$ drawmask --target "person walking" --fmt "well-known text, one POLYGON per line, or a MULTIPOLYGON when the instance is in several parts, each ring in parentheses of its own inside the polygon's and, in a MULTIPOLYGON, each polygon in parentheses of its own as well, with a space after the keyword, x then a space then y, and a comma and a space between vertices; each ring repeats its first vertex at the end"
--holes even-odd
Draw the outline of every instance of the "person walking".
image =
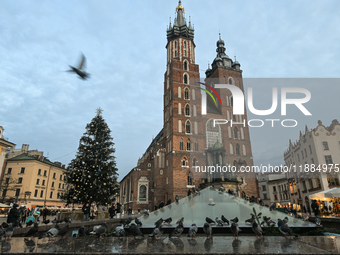
POLYGON ((14 227, 15 225, 16 227, 18 220, 19 222, 20 216, 20 212, 18 210, 19 205, 18 204, 14 204, 12 208, 10 209, 7 219, 7 223, 12 223, 14 227))
POLYGON ((117 218, 120 218, 121 212, 121 204, 119 203, 117 203, 117 209, 116 210, 117 214, 117 218))
POLYGON ((48 210, 45 206, 42 212, 43 220, 44 221, 46 221, 46 218, 48 214, 48 210))
POLYGON ((22 223, 25 223, 27 218, 29 215, 29 209, 25 207, 24 208, 24 213, 22 219, 21 218, 22 223))
POLYGON ((89 219, 90 211, 90 207, 89 203, 85 203, 82 209, 83 213, 84 213, 83 216, 83 221, 88 221, 89 219))
POLYGON ((109 209, 109 212, 110 218, 113 218, 115 214, 115 206, 113 203, 112 205, 109 209))

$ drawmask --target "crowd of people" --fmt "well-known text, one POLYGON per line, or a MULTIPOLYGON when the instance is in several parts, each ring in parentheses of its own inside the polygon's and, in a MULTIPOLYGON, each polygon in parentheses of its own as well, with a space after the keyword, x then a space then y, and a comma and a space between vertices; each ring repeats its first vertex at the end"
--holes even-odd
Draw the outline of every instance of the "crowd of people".
MULTIPOLYGON (((89 203, 85 203, 82 208, 83 216, 83 221, 89 221, 90 219, 93 220, 98 213, 98 207, 94 204, 90 205, 89 203)), ((112 218, 118 214, 122 213, 121 212, 121 207, 120 203, 115 204, 112 204, 110 208, 108 210, 110 217, 111 218, 112 218)))

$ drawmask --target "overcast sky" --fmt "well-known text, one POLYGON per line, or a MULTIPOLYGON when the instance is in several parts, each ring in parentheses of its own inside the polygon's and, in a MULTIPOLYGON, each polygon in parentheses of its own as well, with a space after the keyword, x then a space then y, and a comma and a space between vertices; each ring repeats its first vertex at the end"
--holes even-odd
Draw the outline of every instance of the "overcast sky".
MULTIPOLYGON (((51 160, 68 164, 75 155, 80 138, 85 131, 85 127, 95 115, 97 107, 104 109, 103 116, 111 129, 115 144, 120 179, 135 166, 154 136, 161 130, 163 123, 163 79, 166 68, 166 30, 170 17, 174 18, 178 1, 135 0, 125 1, 102 0, 84 1, 67 0, 63 1, 22 1, 2 0, 0 11, 0 125, 5 128, 4 136, 19 147, 23 144, 29 144, 31 149, 39 149, 51 160), (87 70, 92 76, 88 81, 81 80, 73 74, 65 72, 69 65, 76 65, 82 51, 87 58, 87 70)), ((182 0, 187 21, 190 15, 195 28, 196 62, 199 66, 202 78, 208 63, 214 60, 219 31, 226 44, 227 53, 231 58, 236 54, 245 78, 340 78, 340 1, 279 1, 268 1, 182 0)), ((313 129, 320 118, 327 127, 333 119, 338 118, 340 84, 338 80, 303 80, 303 86, 311 91, 313 97, 306 106, 313 115, 305 117, 295 108, 288 111, 287 116, 280 116, 279 110, 272 116, 280 118, 298 118, 299 126, 288 130, 281 128, 250 128, 255 164, 266 163, 283 164, 283 152, 288 146, 289 139, 295 141, 306 124, 313 129)), ((254 86, 254 80, 249 80, 258 101, 257 107, 271 107, 271 86, 254 86)), ((247 118, 258 118, 251 115, 247 118)))

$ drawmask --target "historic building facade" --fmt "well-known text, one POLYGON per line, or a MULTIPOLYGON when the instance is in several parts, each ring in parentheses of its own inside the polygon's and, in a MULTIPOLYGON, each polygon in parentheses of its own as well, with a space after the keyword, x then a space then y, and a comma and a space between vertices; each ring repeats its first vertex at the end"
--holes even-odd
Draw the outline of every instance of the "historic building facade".
POLYGON ((120 200, 125 211, 129 208, 135 211, 139 209, 151 209, 162 201, 166 203, 168 199, 174 200, 176 194, 181 198, 187 195, 189 189, 206 186, 213 182, 217 182, 227 188, 238 192, 240 196, 248 195, 258 197, 258 187, 256 177, 252 174, 241 174, 236 172, 216 173, 212 174, 195 171, 197 166, 234 166, 238 169, 242 166, 253 166, 251 146, 246 114, 237 116, 233 115, 233 97, 229 90, 215 88, 215 84, 228 84, 235 85, 243 91, 242 71, 238 62, 231 59, 226 55, 224 41, 220 38, 217 42, 217 55, 211 66, 206 72, 205 80, 200 80, 199 66, 195 61, 195 54, 194 31, 191 21, 187 22, 184 15, 185 10, 180 1, 176 9, 177 17, 168 25, 166 52, 167 56, 166 71, 164 75, 164 123, 163 128, 152 142, 135 168, 130 171, 122 180, 120 184, 120 200), (218 97, 215 93, 214 98, 207 98, 207 114, 202 115, 202 96, 199 82, 206 82, 211 88, 206 88, 207 92, 215 90, 220 97, 219 104, 214 104, 218 97), (224 119, 230 122, 224 125, 214 125, 213 119, 224 119), (233 121, 234 125, 229 124, 233 121))

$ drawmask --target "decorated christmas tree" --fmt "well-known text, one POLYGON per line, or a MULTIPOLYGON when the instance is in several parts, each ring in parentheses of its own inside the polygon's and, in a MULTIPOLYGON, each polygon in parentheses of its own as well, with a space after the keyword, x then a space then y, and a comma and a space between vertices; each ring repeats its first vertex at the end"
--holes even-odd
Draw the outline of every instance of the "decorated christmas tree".
POLYGON ((106 205, 111 203, 119 191, 119 186, 117 182, 118 175, 114 155, 115 151, 114 147, 113 139, 110 135, 111 131, 102 116, 102 109, 99 108, 96 115, 86 127, 86 131, 80 139, 79 146, 75 159, 73 159, 69 165, 69 171, 67 175, 68 190, 64 197, 68 204, 70 203, 83 204, 87 202, 91 203, 94 202, 98 205, 106 205))

